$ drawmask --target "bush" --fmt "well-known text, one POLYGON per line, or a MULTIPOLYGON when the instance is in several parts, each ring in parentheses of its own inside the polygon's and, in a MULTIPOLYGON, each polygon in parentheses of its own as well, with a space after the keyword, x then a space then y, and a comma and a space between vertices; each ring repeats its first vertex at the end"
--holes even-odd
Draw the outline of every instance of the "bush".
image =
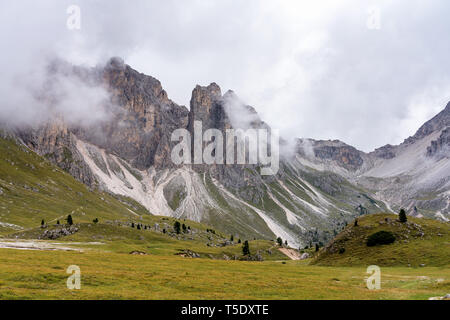
POLYGON ((393 233, 388 231, 379 231, 369 236, 368 240, 367 241, 367 246, 372 246, 388 244, 392 243, 395 241, 395 237, 393 233))
POLYGON ((399 221, 403 223, 407 222, 407 218, 406 213, 404 209, 401 209, 399 213, 399 221))
POLYGON ((96 224, 99 222, 98 218, 94 218, 96 219, 93 219, 93 223, 96 224))

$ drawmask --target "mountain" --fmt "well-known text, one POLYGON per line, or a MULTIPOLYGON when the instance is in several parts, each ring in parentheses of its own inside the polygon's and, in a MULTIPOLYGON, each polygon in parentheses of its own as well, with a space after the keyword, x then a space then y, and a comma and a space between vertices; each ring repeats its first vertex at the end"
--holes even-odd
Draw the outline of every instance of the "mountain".
POLYGON ((441 112, 421 126, 413 136, 406 139, 399 146, 388 145, 381 147, 370 153, 364 153, 339 141, 307 141, 313 150, 307 155, 300 153, 301 162, 323 172, 330 171, 342 175, 354 183, 375 192, 374 197, 384 202, 396 211, 401 207, 405 207, 411 215, 419 217, 425 216, 448 221, 450 216, 450 102, 441 112))
POLYGON ((93 68, 73 66, 56 61, 49 72, 72 76, 106 89, 110 97, 109 105, 110 117, 96 124, 74 123, 60 115, 51 115, 47 123, 32 126, 8 129, 9 133, 24 145, 55 164, 95 192, 103 192, 132 199, 144 207, 150 214, 184 218, 209 224, 225 232, 243 238, 274 239, 279 236, 293 246, 303 246, 319 242, 325 243, 357 216, 405 206, 412 210, 411 214, 432 216, 443 219, 449 218, 448 167, 448 107, 400 146, 385 146, 371 153, 364 153, 340 141, 318 141, 310 139, 297 139, 294 148, 282 140, 280 166, 277 175, 261 175, 261 164, 211 164, 176 165, 171 160, 171 151, 177 143, 170 140, 173 130, 186 129, 193 137, 195 121, 202 121, 203 130, 216 129, 223 133, 228 129, 271 128, 259 118, 254 108, 245 104, 231 90, 222 95, 221 88, 215 83, 205 86, 196 86, 193 91, 189 110, 171 101, 158 80, 138 72, 118 58, 112 58, 105 66, 93 68))

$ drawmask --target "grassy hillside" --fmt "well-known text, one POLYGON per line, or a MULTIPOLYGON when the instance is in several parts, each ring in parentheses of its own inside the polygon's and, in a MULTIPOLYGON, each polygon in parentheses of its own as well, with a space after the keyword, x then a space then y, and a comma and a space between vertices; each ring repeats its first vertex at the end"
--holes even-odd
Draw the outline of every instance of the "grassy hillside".
POLYGON ((96 217, 102 220, 111 219, 130 218, 143 215, 149 215, 148 211, 136 202, 130 199, 90 190, 83 184, 77 181, 70 175, 23 146, 10 139, 0 138, 0 235, 10 233, 15 230, 27 229, 38 226, 43 218, 47 222, 55 222, 66 218, 69 213, 78 221, 89 222, 96 217))
MULTIPOLYGON (((190 228, 186 233, 176 234, 173 228, 175 219, 166 217, 150 216, 138 221, 132 220, 128 221, 103 223, 77 223, 73 225, 80 230, 71 235, 58 238, 55 242, 64 244, 65 246, 106 252, 127 253, 134 251, 139 251, 147 254, 163 256, 181 254, 187 251, 198 254, 200 258, 215 259, 242 259, 242 243, 238 243, 238 238, 233 242, 229 242, 229 236, 225 235, 218 231, 210 229, 206 225, 186 220, 179 221, 190 228), (153 228, 149 229, 136 229, 138 223, 153 228), (130 226, 131 221, 136 223, 134 229, 130 226), (159 231, 153 230, 156 223, 159 227, 159 231), (163 228, 167 231, 162 233, 163 228)), ((251 255, 259 254, 265 260, 288 260, 287 256, 280 252, 275 242, 266 240, 251 240, 249 243, 251 255)), ((44 231, 58 229, 62 226, 50 226, 42 230, 40 227, 10 234, 5 236, 6 239, 42 239, 44 231)))
POLYGON ((408 217, 408 221, 404 223, 398 222, 398 216, 391 214, 373 214, 358 218, 358 225, 350 224, 330 243, 323 249, 313 263, 318 265, 341 266, 367 266, 373 264, 381 266, 409 266, 413 267, 424 266, 450 266, 450 224, 430 219, 424 219, 408 217), (369 236, 380 231, 389 231, 395 236, 395 241, 390 244, 378 245, 369 247, 366 243, 369 236))

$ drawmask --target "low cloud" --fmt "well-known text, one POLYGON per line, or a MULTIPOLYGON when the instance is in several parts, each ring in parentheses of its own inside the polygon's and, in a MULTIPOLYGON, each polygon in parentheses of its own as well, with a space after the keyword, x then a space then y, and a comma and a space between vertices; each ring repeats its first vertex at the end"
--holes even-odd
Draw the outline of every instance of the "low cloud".
MULTIPOLYGON (((262 119, 286 137, 300 137, 320 139, 339 139, 367 152, 387 143, 396 144, 415 132, 420 125, 441 110, 450 99, 449 59, 450 43, 446 36, 450 27, 448 16, 450 2, 443 0, 409 0, 387 1, 349 0, 339 1, 327 0, 318 2, 291 0, 277 2, 269 0, 227 1, 133 1, 132 5, 124 1, 108 1, 108 5, 98 2, 84 0, 74 1, 31 1, 1 2, 0 7, 2 64, 0 117, 28 122, 38 118, 46 112, 24 93, 24 89, 39 87, 38 82, 43 81, 39 65, 55 57, 77 64, 92 66, 103 63, 111 56, 120 56, 135 69, 158 78, 172 100, 187 106, 192 90, 196 84, 218 83, 224 90, 233 89, 244 102, 255 107, 262 119), (66 26, 69 5, 78 5, 81 11, 81 29, 71 31, 66 26), (379 28, 367 28, 374 4, 380 13, 379 28)), ((61 110, 76 121, 88 121, 102 118, 103 110, 92 109, 92 105, 101 105, 105 94, 101 88, 86 87, 72 79, 64 79, 58 91, 67 98, 60 103, 61 110)))

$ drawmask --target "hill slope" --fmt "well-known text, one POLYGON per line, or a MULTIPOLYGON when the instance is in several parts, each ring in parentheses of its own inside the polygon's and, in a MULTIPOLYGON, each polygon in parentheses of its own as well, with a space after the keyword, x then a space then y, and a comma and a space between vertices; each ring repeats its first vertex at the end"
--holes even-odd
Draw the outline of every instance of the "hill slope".
POLYGON ((35 227, 40 225, 42 219, 49 223, 60 220, 62 224, 69 213, 79 222, 91 222, 94 218, 111 220, 125 218, 134 218, 138 216, 150 214, 146 209, 133 200, 124 197, 116 196, 103 192, 91 190, 85 185, 75 179, 70 175, 11 138, 0 138, 0 234, 10 233, 15 230, 21 230, 35 227))
POLYGON ((320 265, 341 266, 358 266, 363 265, 368 266, 373 264, 381 266, 408 266, 417 267, 422 265, 431 266, 441 266, 450 265, 450 223, 437 221, 432 219, 415 218, 409 217, 406 223, 398 222, 398 216, 390 214, 375 214, 365 216, 358 219, 358 226, 349 225, 332 241, 324 248, 312 263, 320 265), (393 233, 396 239, 393 243, 368 247, 366 243, 369 236, 379 231, 388 231, 393 233))

